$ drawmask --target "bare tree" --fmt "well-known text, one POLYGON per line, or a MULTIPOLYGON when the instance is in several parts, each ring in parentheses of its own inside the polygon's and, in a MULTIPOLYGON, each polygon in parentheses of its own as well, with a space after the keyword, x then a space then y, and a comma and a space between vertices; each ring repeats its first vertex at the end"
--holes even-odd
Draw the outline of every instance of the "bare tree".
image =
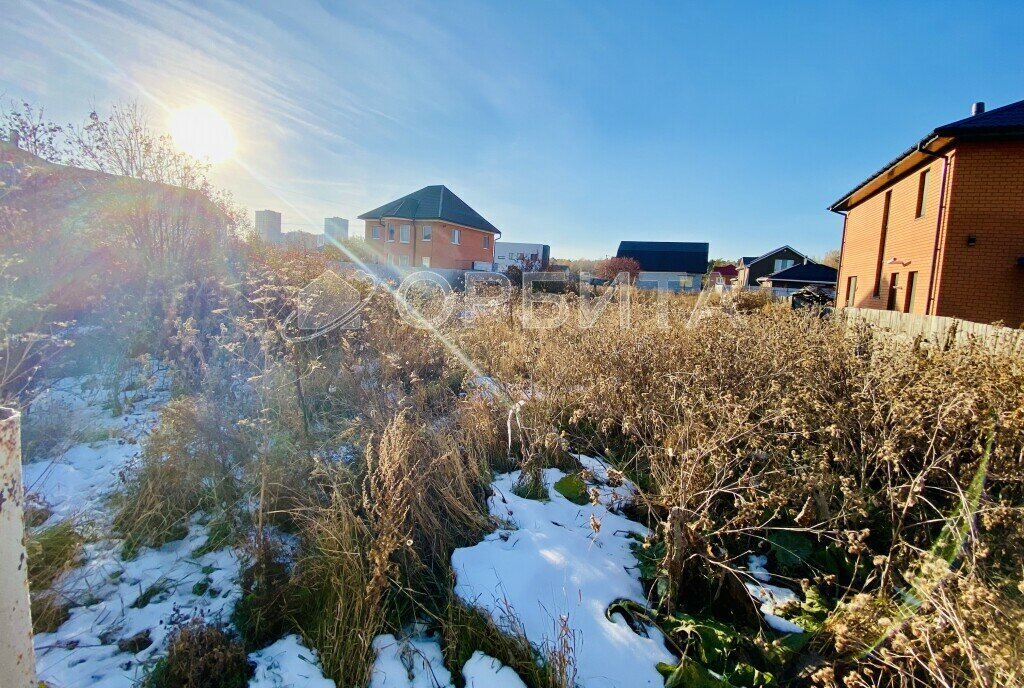
POLYGON ((62 157, 63 128, 45 118, 43 108, 35 108, 29 103, 12 101, 9 107, 0 110, 0 126, 3 136, 12 138, 17 137, 18 146, 32 154, 51 162, 60 162, 62 157))

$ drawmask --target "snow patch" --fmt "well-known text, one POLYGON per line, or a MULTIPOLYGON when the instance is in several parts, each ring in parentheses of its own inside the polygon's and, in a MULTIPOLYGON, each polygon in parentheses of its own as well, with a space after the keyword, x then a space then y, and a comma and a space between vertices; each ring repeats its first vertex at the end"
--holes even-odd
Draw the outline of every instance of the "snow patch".
POLYGON ((318 663, 315 651, 306 648, 297 635, 288 635, 262 650, 250 654, 249 658, 255 665, 255 673, 249 684, 249 688, 292 688, 300 686, 304 688, 335 688, 337 684, 332 680, 324 677, 318 663))
POLYGON ((552 488, 565 474, 557 469, 546 469, 543 477, 548 489, 548 501, 527 500, 511 493, 520 472, 500 476, 491 484, 495 495, 487 500, 491 516, 513 526, 493 532, 477 545, 456 550, 451 558, 456 577, 455 593, 462 599, 484 610, 507 632, 522 632, 538 648, 557 640, 557 628, 565 619, 574 647, 578 682, 589 687, 624 686, 663 686, 663 679, 655 668, 658 662, 676 663, 659 630, 649 626, 643 629, 646 636, 634 632, 620 615, 605 616, 609 604, 623 598, 646 604, 630 545, 636 541, 631 535, 647 536, 647 528, 614 512, 626 502, 635 488, 625 480, 617 488, 607 485, 608 467, 595 458, 580 457, 581 462, 599 481, 599 504, 576 505, 552 488))

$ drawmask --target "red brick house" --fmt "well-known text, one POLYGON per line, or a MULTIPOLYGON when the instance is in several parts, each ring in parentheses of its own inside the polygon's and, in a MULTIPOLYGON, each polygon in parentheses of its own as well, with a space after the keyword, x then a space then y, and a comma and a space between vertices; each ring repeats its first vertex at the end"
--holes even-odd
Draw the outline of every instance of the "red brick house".
POLYGON ((1015 328, 1024 324, 1024 100, 987 112, 980 102, 971 117, 940 126, 833 204, 830 209, 845 216, 836 303, 840 305, 955 317, 980 322, 1000 321, 1015 328))
POLYGON ((365 221, 365 243, 375 262, 401 268, 419 268, 424 267, 469 270, 474 268, 474 263, 494 264, 494 244, 501 232, 444 185, 429 186, 358 216, 365 221))

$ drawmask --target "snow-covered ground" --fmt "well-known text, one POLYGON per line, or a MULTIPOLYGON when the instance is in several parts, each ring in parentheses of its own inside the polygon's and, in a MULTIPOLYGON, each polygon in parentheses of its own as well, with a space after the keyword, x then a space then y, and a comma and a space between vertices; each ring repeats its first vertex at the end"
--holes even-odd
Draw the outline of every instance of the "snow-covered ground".
POLYGON ((632 495, 634 488, 626 481, 617 487, 610 486, 605 466, 597 460, 581 456, 581 462, 595 477, 599 504, 576 505, 553 488, 565 473, 555 468, 543 472, 549 498, 546 502, 522 498, 511 493, 519 472, 499 476, 492 485, 494 492, 488 503, 491 515, 507 525, 474 546, 457 550, 451 558, 457 581, 455 591, 464 601, 486 610, 501 627, 520 630, 539 649, 558 641, 560 635, 575 647, 576 681, 587 688, 663 686, 663 679, 655 668, 659 662, 675 663, 659 630, 649 626, 636 633, 620 615, 605 616, 610 603, 623 598, 646 603, 630 544, 636 541, 630 534, 645 536, 648 529, 615 511, 632 495))
MULTIPOLYGON (((60 379, 35 403, 32 414, 58 413, 90 436, 106 439, 72 445, 54 459, 24 464, 24 483, 32 501, 43 504, 53 512, 42 528, 71 517, 84 522, 96 538, 84 546, 82 565, 64 576, 55 586, 72 605, 68 619, 54 632, 35 635, 38 677, 54 688, 89 686, 104 688, 130 688, 144 676, 148 664, 166 652, 166 639, 175 621, 200 615, 213 620, 227 620, 240 593, 238 582, 240 561, 231 547, 197 556, 192 555, 207 539, 206 527, 194 522, 187 537, 155 549, 143 548, 133 560, 122 559, 120 542, 111 536, 109 496, 120 487, 120 474, 139 456, 143 439, 157 421, 160 408, 170 396, 166 378, 157 373, 146 388, 139 391, 125 414, 114 418, 103 406, 107 395, 94 377, 60 379)), ((324 678, 313 653, 293 635, 249 656, 257 671, 250 684, 253 688, 277 688, 287 686, 333 688, 334 682, 324 678)))

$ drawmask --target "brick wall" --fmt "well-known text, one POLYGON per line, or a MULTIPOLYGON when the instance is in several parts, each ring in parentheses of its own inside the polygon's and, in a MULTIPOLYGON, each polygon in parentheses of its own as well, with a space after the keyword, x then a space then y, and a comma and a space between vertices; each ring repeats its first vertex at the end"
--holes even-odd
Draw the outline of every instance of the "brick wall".
POLYGON ((408 267, 420 267, 424 258, 429 259, 431 268, 471 269, 474 261, 493 262, 495 234, 439 221, 416 221, 395 219, 382 222, 366 220, 364 238, 368 247, 374 251, 379 263, 388 265, 388 255, 392 257, 393 265, 400 266, 402 255, 408 259, 408 267), (409 243, 401 243, 401 228, 404 224, 410 227, 409 243), (431 240, 423 241, 423 226, 431 227, 431 240), (452 240, 454 230, 460 230, 460 244, 453 244, 452 240), (388 240, 388 223, 394 226, 394 242, 388 240), (372 239, 374 226, 380 227, 380 239, 372 239))
POLYGON ((937 292, 937 314, 987 323, 1001 321, 1012 328, 1024 325, 1024 268, 1016 266, 1018 257, 1024 257, 1024 141, 1004 141, 960 142, 956 149, 956 174, 951 178, 947 212, 948 220, 942 242, 939 285, 937 292), (975 236, 974 246, 968 245, 968 236, 975 236))
POLYGON ((837 300, 837 304, 868 308, 887 308, 893 278, 896 273, 895 310, 925 313, 935 244, 943 166, 941 158, 926 163, 885 187, 850 210, 846 219, 837 300), (927 168, 928 174, 924 191, 923 214, 918 218, 917 208, 921 174, 927 168), (891 192, 884 249, 881 244, 887 192, 891 192), (856 276, 856 288, 852 302, 847 299, 850 276, 856 276), (915 273, 913 294, 907 307, 909 273, 915 273), (881 277, 876 286, 880 251, 882 256, 881 277), (892 258, 899 262, 890 264, 892 258))

